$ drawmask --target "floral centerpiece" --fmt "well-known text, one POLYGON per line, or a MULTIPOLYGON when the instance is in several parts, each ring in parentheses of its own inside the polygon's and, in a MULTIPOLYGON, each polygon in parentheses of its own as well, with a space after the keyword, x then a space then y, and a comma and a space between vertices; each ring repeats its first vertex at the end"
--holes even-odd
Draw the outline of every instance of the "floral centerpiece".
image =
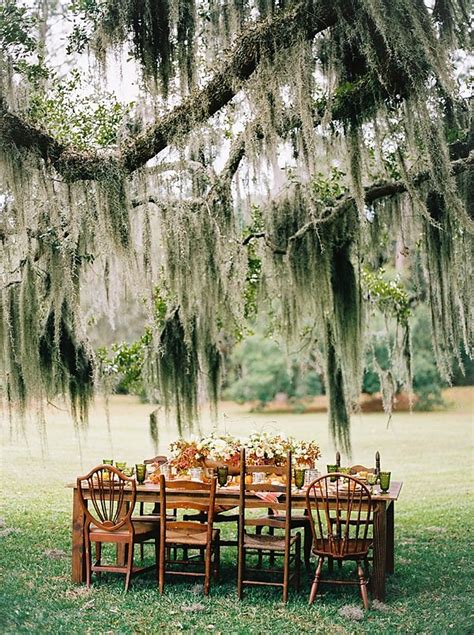
POLYGON ((229 434, 221 435, 215 435, 214 433, 209 436, 202 438, 198 446, 205 454, 205 458, 218 463, 225 463, 231 465, 239 465, 240 453, 242 445, 241 441, 235 437, 229 434))
POLYGON ((230 474, 238 474, 241 448, 246 447, 246 460, 251 465, 269 465, 280 466, 285 464, 288 451, 292 451, 294 464, 299 466, 312 467, 321 455, 320 446, 314 441, 296 441, 293 437, 288 437, 283 433, 274 433, 253 431, 247 439, 239 439, 229 434, 218 435, 214 433, 202 438, 192 437, 189 441, 182 438, 172 442, 169 446, 169 465, 181 473, 196 467, 208 467, 213 468, 223 465, 228 465, 230 474))
POLYGON ((282 465, 286 462, 287 453, 291 448, 291 439, 287 438, 283 433, 275 434, 267 432, 253 432, 244 443, 246 450, 246 459, 249 464, 254 465, 273 465, 277 466, 282 465))
POLYGON ((321 451, 319 445, 314 441, 302 441, 294 442, 293 449, 293 457, 296 465, 304 466, 309 468, 313 468, 316 462, 321 455, 321 451))
POLYGON ((186 440, 181 438, 169 444, 169 452, 170 456, 169 461, 170 466, 174 468, 179 472, 185 472, 191 468, 202 467, 207 451, 201 445, 200 441, 196 438, 192 438, 191 440, 186 440))

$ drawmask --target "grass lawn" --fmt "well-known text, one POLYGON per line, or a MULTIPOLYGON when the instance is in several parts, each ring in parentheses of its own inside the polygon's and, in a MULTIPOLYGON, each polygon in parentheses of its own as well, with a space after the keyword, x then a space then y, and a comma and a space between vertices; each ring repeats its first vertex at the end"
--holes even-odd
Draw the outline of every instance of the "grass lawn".
MULTIPOLYGON (((448 411, 432 413, 395 414, 389 427, 383 414, 368 414, 353 418, 353 462, 373 464, 375 450, 381 451, 382 468, 392 470, 392 479, 405 481, 396 510, 396 573, 388 579, 386 604, 369 610, 360 621, 344 615, 343 606, 361 606, 356 588, 323 587, 324 595, 308 608, 309 580, 298 595, 292 593, 287 607, 282 606, 278 589, 250 589, 241 604, 235 599, 235 550, 224 550, 222 580, 207 599, 202 596, 199 584, 170 580, 164 597, 158 596, 152 575, 135 578, 129 593, 123 594, 123 576, 106 576, 90 590, 70 584, 70 536, 71 492, 63 485, 107 457, 135 462, 154 455, 146 420, 152 408, 127 397, 114 397, 110 407, 110 430, 101 404, 92 413, 89 429, 77 438, 65 412, 52 408, 48 415, 47 439, 42 438, 33 422, 28 422, 22 431, 11 431, 4 421, 1 491, 0 561, 2 572, 0 603, 0 633, 140 633, 175 633, 181 631, 197 633, 474 633, 473 581, 474 517, 472 490, 473 446, 473 390, 459 389, 451 394, 457 402, 448 411)), ((232 406, 224 406, 219 418, 220 428, 241 435, 254 428, 282 429, 298 437, 319 439, 323 452, 321 466, 333 461, 334 450, 328 437, 325 414, 254 415, 232 406)), ((165 427, 161 432, 159 449, 164 450, 174 431, 165 427)))

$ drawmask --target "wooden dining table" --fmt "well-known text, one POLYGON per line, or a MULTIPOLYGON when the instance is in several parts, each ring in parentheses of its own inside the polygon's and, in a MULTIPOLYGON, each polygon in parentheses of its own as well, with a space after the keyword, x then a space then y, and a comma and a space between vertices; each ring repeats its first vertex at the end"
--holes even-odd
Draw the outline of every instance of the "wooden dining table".
MULTIPOLYGON (((372 597, 381 601, 386 600, 386 576, 394 572, 395 526, 394 521, 395 517, 394 512, 395 503, 399 497, 403 482, 392 482, 389 491, 384 494, 378 492, 378 486, 372 496, 373 516, 373 562, 371 580, 371 587, 372 597)), ((83 531, 85 519, 80 502, 76 483, 66 485, 73 490, 72 545, 72 582, 81 583, 85 581, 85 565, 83 531)), ((239 488, 228 486, 218 488, 216 496, 216 506, 231 508, 239 505, 239 488)), ((137 485, 136 501, 153 504, 159 502, 159 485, 148 483, 137 485)), ((306 492, 304 489, 292 492, 292 509, 306 509, 306 492)), ((190 498, 190 491, 167 489, 167 499, 174 501, 190 498)), ((191 495, 197 499, 209 496, 207 491, 194 490, 191 495)), ((86 500, 90 497, 86 489, 83 494, 86 500)), ((263 502, 255 496, 255 502, 263 502)))

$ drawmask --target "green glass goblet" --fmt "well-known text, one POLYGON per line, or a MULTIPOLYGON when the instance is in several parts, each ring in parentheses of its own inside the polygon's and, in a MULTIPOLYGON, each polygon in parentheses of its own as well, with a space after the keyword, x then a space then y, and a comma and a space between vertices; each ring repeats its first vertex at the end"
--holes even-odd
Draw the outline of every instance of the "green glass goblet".
POLYGON ((136 479, 139 484, 143 484, 145 480, 146 476, 146 465, 144 464, 136 464, 135 467, 136 479))
POLYGON ((115 464, 115 466, 118 470, 123 471, 123 470, 127 465, 127 463, 122 461, 116 461, 115 464))
POLYGON ((298 490, 300 490, 303 488, 305 479, 306 468, 295 468, 294 471, 294 477, 295 485, 298 490))
MULTIPOLYGON (((327 467, 327 473, 330 474, 336 472, 338 472, 338 468, 339 469, 337 464, 328 464, 327 467)), ((332 477, 331 475, 330 480, 331 482, 335 482, 337 479, 337 477, 332 477)))
POLYGON ((109 459, 103 459, 102 462, 103 465, 113 465, 113 460, 109 459))
POLYGON ((217 478, 218 482, 221 487, 225 487, 227 484, 229 471, 228 466, 221 466, 217 468, 217 478))
POLYGON ((133 477, 134 473, 134 468, 132 467, 124 467, 122 471, 124 475, 130 478, 133 477))
POLYGON ((381 490, 384 494, 388 492, 390 488, 391 472, 383 472, 381 471, 379 475, 379 479, 380 487, 381 490))
POLYGON ((376 486, 377 480, 377 475, 373 472, 368 472, 367 477, 367 482, 370 487, 370 493, 373 494, 373 488, 375 484, 376 486))

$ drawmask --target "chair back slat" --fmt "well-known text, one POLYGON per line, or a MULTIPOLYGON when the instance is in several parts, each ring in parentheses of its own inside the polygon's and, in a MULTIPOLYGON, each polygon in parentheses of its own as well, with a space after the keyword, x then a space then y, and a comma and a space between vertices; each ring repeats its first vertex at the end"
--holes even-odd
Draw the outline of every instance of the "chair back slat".
POLYGON ((369 527, 371 523, 372 507, 370 491, 364 483, 350 475, 337 473, 330 473, 315 480, 308 488, 306 495, 307 508, 312 529, 314 542, 316 548, 326 552, 331 556, 341 558, 348 555, 349 551, 358 553, 363 551, 367 540, 369 527))
POLYGON ((215 512, 215 503, 217 480, 214 476, 209 484, 194 481, 176 480, 166 480, 164 475, 160 475, 160 532, 162 540, 166 540, 166 530, 174 528, 177 529, 179 524, 184 525, 180 528, 186 529, 197 528, 207 531, 207 540, 209 545, 212 539, 213 524, 215 512), (204 523, 188 521, 168 521, 166 512, 170 509, 191 509, 203 512, 207 512, 207 522, 204 523), (179 490, 183 492, 187 491, 195 493, 197 491, 203 491, 208 495, 202 497, 202 501, 197 501, 195 497, 191 495, 189 499, 183 499, 174 501, 167 498, 167 490, 179 490))
POLYGON ((288 544, 289 550, 291 535, 291 467, 292 463, 291 456, 291 452, 288 453, 285 466, 260 466, 247 464, 246 459, 245 449, 242 449, 240 460, 240 481, 239 504, 239 531, 244 532, 246 525, 252 525, 253 521, 248 522, 246 518, 246 509, 268 508, 270 505, 272 509, 285 511, 285 522, 279 524, 279 528, 284 528, 285 532, 285 540, 288 544), (285 483, 247 483, 245 477, 249 474, 254 474, 257 472, 262 472, 268 475, 274 474, 283 477, 285 483), (282 501, 270 501, 264 498, 255 501, 254 494, 258 492, 263 494, 266 493, 270 494, 275 493, 281 494, 282 501))
POLYGON ((80 503, 88 524, 92 524, 100 529, 112 532, 125 528, 133 530, 131 519, 136 500, 136 483, 134 479, 127 477, 115 467, 108 465, 101 465, 96 467, 84 476, 77 478, 77 487, 80 503), (125 503, 125 494, 126 488, 130 488, 127 503, 125 503), (89 507, 86 502, 85 490, 88 490, 88 498, 91 504, 89 507))

